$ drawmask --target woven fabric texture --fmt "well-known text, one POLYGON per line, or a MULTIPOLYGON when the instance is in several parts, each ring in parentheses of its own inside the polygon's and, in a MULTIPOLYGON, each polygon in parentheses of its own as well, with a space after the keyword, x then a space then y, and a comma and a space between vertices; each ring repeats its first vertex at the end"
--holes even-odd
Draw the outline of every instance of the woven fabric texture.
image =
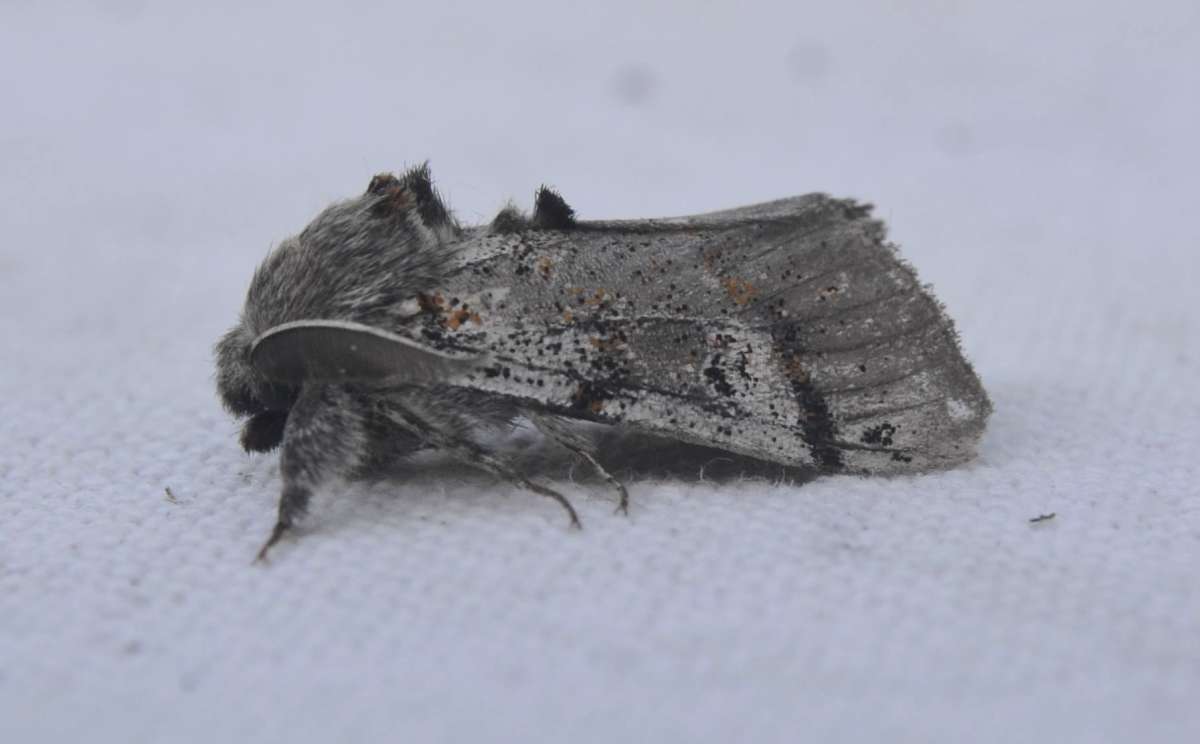
POLYGON ((1200 247, 1195 236, 1200 27, 1194 3, 1152 3, 1135 17, 1084 2, 995 7, 939 3, 904 12, 882 3, 842 10, 792 3, 608 4, 585 11, 528 2, 427 7, 109 3, 77 9, 28 2, 0 8, 0 68, 6 93, 0 135, 0 739, 7 742, 458 741, 674 742, 1195 741, 1200 737, 1200 320, 1200 247), (615 516, 607 488, 525 428, 503 443, 530 473, 573 498, 586 529, 572 532, 553 502, 429 457, 392 482, 344 485, 319 495, 307 525, 263 566, 250 563, 272 523, 279 486, 276 457, 244 455, 214 393, 211 344, 235 320, 250 274, 267 250, 331 200, 361 192, 372 174, 428 159, 448 201, 465 223, 487 220, 512 196, 525 208, 538 183, 554 183, 584 219, 686 214, 818 190, 874 201, 903 252, 946 303, 996 407, 976 461, 950 472, 894 480, 832 476, 807 483, 614 443, 608 457, 646 465, 630 476, 631 517, 615 516))

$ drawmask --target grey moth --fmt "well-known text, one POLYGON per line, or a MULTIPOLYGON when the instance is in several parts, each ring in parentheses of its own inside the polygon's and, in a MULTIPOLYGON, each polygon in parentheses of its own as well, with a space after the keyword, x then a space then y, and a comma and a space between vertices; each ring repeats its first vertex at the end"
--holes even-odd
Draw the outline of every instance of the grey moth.
POLYGON ((451 216, 423 166, 398 176, 377 175, 363 194, 327 207, 303 231, 279 244, 255 272, 239 322, 216 344, 217 386, 226 409, 245 420, 241 440, 248 452, 279 449, 282 490, 277 523, 260 557, 304 515, 313 494, 335 477, 366 477, 415 452, 434 448, 560 502, 576 525, 576 512, 558 491, 530 480, 480 441, 479 434, 522 417, 602 471, 627 508, 628 491, 599 464, 572 422, 591 421, 818 472, 894 475, 948 468, 971 459, 992 407, 979 379, 962 353, 951 319, 888 240, 870 205, 816 193, 697 216, 625 221, 582 221, 557 193, 543 186, 530 215, 508 206, 489 224, 465 228, 451 216))

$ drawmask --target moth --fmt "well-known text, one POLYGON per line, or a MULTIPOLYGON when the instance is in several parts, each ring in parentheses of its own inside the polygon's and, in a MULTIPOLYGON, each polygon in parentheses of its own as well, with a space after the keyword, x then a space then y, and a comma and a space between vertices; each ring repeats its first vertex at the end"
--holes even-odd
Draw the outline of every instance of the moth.
POLYGON ((558 502, 577 526, 577 513, 562 493, 532 481, 480 441, 483 433, 524 418, 597 469, 615 489, 621 511, 629 504, 626 488, 602 467, 574 421, 597 422, 822 473, 905 474, 948 468, 970 459, 992 405, 960 347, 951 319, 890 243, 870 204, 812 194, 697 216, 627 221, 581 221, 559 194, 543 185, 530 215, 506 206, 489 225, 461 227, 436 192, 427 165, 397 175, 377 174, 362 195, 329 206, 297 235, 280 242, 254 273, 239 322, 216 344, 217 389, 227 411, 245 419, 240 443, 249 453, 280 449, 282 489, 275 526, 259 554, 260 558, 303 517, 315 492, 335 478, 371 477, 418 450, 435 449, 558 502))

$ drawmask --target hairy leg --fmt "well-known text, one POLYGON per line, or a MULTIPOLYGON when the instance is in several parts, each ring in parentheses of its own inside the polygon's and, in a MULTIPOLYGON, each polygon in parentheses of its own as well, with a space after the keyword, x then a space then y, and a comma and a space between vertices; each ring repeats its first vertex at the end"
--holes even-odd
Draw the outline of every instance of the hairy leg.
POLYGON ((590 444, 581 436, 553 417, 540 413, 526 411, 526 414, 539 430, 550 439, 589 462, 593 467, 617 493, 618 499, 617 513, 628 514, 629 494, 625 486, 602 466, 592 453, 590 444))
POLYGON ((276 525, 257 557, 264 560, 268 552, 296 523, 306 512, 314 490, 332 478, 348 474, 362 458, 367 449, 366 415, 359 399, 343 387, 331 385, 312 385, 305 387, 287 417, 280 460, 280 468, 283 484, 276 525))
POLYGON ((503 479, 554 500, 567 512, 572 527, 581 528, 581 524, 575 509, 568 499, 557 491, 532 482, 502 460, 489 452, 468 437, 471 424, 470 420, 432 406, 415 398, 413 405, 394 409, 395 420, 398 424, 406 427, 433 448, 443 451, 464 463, 483 470, 503 479))
POLYGON ((471 433, 482 427, 506 424, 516 411, 487 401, 460 400, 451 393, 416 390, 368 391, 346 386, 318 385, 306 387, 287 414, 283 429, 280 465, 283 484, 276 524, 257 557, 263 561, 272 547, 282 539, 306 513, 314 491, 334 477, 375 477, 387 474, 389 465, 422 448, 439 448, 459 460, 556 501, 567 511, 572 526, 580 527, 578 516, 570 502, 557 491, 532 482, 470 438, 471 433))

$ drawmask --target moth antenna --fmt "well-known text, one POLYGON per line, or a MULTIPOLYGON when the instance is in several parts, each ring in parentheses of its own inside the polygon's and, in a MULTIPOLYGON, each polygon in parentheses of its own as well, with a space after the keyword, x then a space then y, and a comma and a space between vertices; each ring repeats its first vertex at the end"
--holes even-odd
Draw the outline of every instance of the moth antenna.
POLYGON ((529 480, 497 458, 482 452, 477 452, 473 457, 472 464, 497 476, 521 486, 535 493, 553 499, 567 512, 570 522, 570 526, 576 529, 582 529, 582 525, 576 511, 571 503, 565 496, 554 490, 540 485, 529 480))
POLYGON ((570 207, 559 193, 547 185, 542 185, 535 194, 535 206, 531 222, 534 227, 545 229, 567 230, 576 226, 576 217, 574 209, 570 207))

